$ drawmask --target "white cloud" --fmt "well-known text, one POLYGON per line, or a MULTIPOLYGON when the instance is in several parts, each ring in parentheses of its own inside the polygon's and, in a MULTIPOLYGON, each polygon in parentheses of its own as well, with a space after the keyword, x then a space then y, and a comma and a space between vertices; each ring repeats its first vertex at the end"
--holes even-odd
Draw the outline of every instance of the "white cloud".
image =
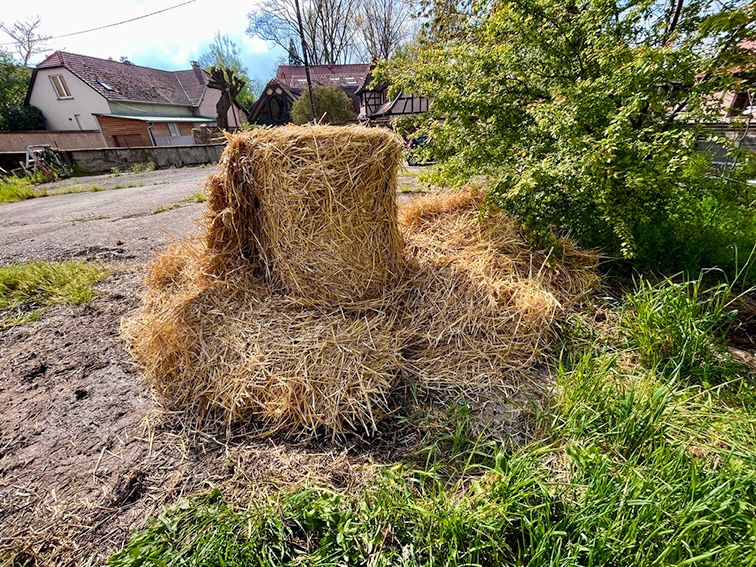
MULTIPOLYGON (((253 76, 266 80, 272 75, 281 50, 258 38, 246 36, 247 15, 254 7, 256 0, 197 0, 193 3, 130 23, 84 34, 50 41, 48 47, 97 57, 117 59, 124 56, 136 64, 174 70, 188 68, 190 61, 198 59, 201 50, 211 42, 216 31, 229 35, 241 49, 244 62, 253 76)), ((182 0, 122 0, 118 2, 83 0, 35 0, 35 2, 15 2, 3 7, 2 22, 6 24, 39 16, 41 20, 40 33, 57 36, 105 25, 139 16, 178 4, 182 0)), ((3 34, 0 44, 7 39, 3 34)))

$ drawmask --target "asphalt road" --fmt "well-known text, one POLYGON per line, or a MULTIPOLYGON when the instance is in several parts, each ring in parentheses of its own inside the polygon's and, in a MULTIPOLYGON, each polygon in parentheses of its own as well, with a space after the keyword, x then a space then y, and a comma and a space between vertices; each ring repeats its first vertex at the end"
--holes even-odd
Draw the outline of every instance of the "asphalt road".
POLYGON ((33 259, 54 260, 81 257, 94 257, 128 259, 147 261, 169 241, 182 239, 197 226, 194 221, 202 216, 204 203, 183 204, 165 212, 155 213, 156 209, 169 207, 202 190, 206 178, 215 168, 209 167, 124 174, 117 176, 100 176, 74 179, 47 186, 48 191, 69 187, 74 184, 87 185, 97 184, 105 189, 101 191, 53 195, 19 202, 0 205, 0 264, 33 259), (119 184, 125 187, 116 189, 110 188, 119 184))
MULTIPOLYGON (((86 187, 96 186, 103 190, 51 195, 10 204, 0 204, 0 265, 37 259, 55 261, 76 258, 120 259, 147 262, 170 241, 182 240, 194 229, 204 210, 204 203, 187 203, 157 214, 156 209, 170 207, 202 190, 207 176, 215 171, 215 166, 207 166, 74 178, 40 186, 50 193, 71 190, 73 186, 86 187)), ((398 199, 401 204, 418 196, 417 175, 422 168, 408 167, 400 169, 398 199)))

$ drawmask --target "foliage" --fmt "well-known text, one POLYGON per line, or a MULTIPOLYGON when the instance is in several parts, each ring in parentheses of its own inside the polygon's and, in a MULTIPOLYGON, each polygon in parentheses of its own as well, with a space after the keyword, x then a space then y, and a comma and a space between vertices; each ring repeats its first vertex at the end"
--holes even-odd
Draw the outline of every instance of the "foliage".
POLYGON ((45 119, 40 109, 35 106, 17 106, 7 109, 4 113, 0 130, 16 131, 37 130, 45 130, 45 119))
POLYGON ((6 182, 0 181, 0 203, 8 203, 42 196, 46 193, 34 189, 31 180, 24 178, 19 178, 10 176, 6 182))
POLYGON ((10 131, 44 129, 44 119, 40 110, 35 107, 25 107, 24 102, 30 81, 31 75, 29 69, 15 64, 10 54, 0 49, 0 130, 10 131))
MULTIPOLYGON (((355 116, 352 102, 348 95, 338 87, 314 86, 313 91, 316 112, 320 124, 344 124, 354 120, 355 116)), ((312 123, 313 118, 309 94, 309 90, 305 89, 292 106, 291 113, 291 119, 296 124, 303 124, 312 123)))
POLYGON ((241 60, 239 46, 226 35, 216 32, 213 41, 199 57, 199 64, 208 71, 213 67, 233 71, 234 75, 244 81, 244 86, 236 98, 243 107, 248 108, 253 104, 263 87, 256 79, 250 78, 248 70, 241 60))
POLYGON ((44 309, 49 306, 62 303, 77 305, 89 302, 94 294, 94 284, 107 276, 107 271, 95 263, 87 262, 67 262, 59 263, 37 261, 31 262, 13 263, 0 268, 0 329, 38 318, 44 309))
MULTIPOLYGON (((586 246, 603 248, 606 253, 629 260, 638 268, 684 268, 692 272, 700 266, 717 265, 733 270, 733 247, 749 250, 756 241, 756 221, 753 190, 744 182, 756 174, 753 159, 722 138, 737 164, 723 171, 697 150, 698 136, 717 137, 701 127, 721 114, 717 93, 732 90, 740 79, 731 71, 745 66, 753 53, 737 46, 754 34, 756 6, 741 1, 716 3, 706 0, 662 2, 601 0, 568 1, 548 0, 509 0, 505 2, 475 4, 468 18, 453 11, 450 25, 402 59, 383 66, 377 80, 393 81, 393 89, 428 96, 433 100, 426 127, 433 135, 435 152, 442 162, 435 172, 438 181, 464 182, 481 173, 491 180, 491 198, 517 214, 533 240, 548 240, 550 226, 569 232, 586 246)), ((448 3, 438 2, 437 10, 449 9, 448 3)))
MULTIPOLYGON (((734 365, 725 353, 705 363, 721 365, 718 374, 727 380, 712 387, 689 379, 703 359, 660 372, 662 362, 639 366, 631 361, 642 355, 632 338, 637 331, 625 326, 603 332, 578 319, 571 324, 556 368, 557 394, 541 411, 539 422, 542 438, 525 447, 507 449, 507 445, 471 436, 467 411, 452 412, 448 426, 433 431, 414 454, 392 466, 384 467, 361 492, 342 494, 331 489, 299 488, 255 503, 246 511, 231 511, 216 493, 186 501, 152 521, 108 564, 112 567, 145 565, 184 566, 298 565, 453 566, 493 565, 638 567, 672 565, 755 565, 756 509, 756 376, 746 368, 734 365)), ((707 343, 716 344, 718 330, 710 324, 733 298, 732 287, 704 289, 698 281, 679 283, 664 281, 654 286, 638 285, 647 303, 676 306, 675 298, 696 288, 701 308, 675 310, 688 326, 710 334, 707 343)), ((666 325, 633 313, 650 334, 666 325)), ((641 304, 634 298, 611 317, 630 316, 641 304)))

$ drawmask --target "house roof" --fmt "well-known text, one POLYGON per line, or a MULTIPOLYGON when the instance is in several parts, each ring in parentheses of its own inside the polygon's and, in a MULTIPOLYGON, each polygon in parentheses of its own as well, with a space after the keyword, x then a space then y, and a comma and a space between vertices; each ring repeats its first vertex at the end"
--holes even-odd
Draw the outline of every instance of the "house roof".
POLYGON ((63 67, 67 69, 108 100, 115 101, 125 101, 187 106, 200 106, 210 76, 198 67, 188 70, 168 71, 60 51, 56 51, 37 66, 36 70, 63 67))
MULTIPOLYGON (((364 80, 370 69, 370 64, 347 64, 345 65, 318 65, 310 66, 311 77, 314 83, 325 86, 348 87, 357 88, 364 80)), ((306 75, 304 66, 279 65, 275 80, 293 89, 303 89, 307 87, 306 75)))

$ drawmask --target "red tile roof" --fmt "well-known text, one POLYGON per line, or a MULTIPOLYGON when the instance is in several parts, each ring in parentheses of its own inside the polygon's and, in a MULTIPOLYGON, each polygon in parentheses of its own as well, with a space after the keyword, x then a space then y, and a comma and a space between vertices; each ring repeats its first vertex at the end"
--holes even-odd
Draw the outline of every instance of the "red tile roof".
POLYGON ((179 71, 165 71, 116 61, 57 51, 38 65, 36 69, 63 67, 69 70, 108 100, 141 102, 187 106, 199 106, 203 96, 209 77, 204 70, 197 68, 179 71))
MULTIPOLYGON (((345 65, 315 65, 310 67, 311 76, 314 83, 326 86, 349 87, 357 87, 362 84, 370 69, 370 64, 347 64, 345 65)), ((301 89, 306 88, 307 84, 304 66, 280 65, 277 72, 276 80, 290 88, 301 89)))

